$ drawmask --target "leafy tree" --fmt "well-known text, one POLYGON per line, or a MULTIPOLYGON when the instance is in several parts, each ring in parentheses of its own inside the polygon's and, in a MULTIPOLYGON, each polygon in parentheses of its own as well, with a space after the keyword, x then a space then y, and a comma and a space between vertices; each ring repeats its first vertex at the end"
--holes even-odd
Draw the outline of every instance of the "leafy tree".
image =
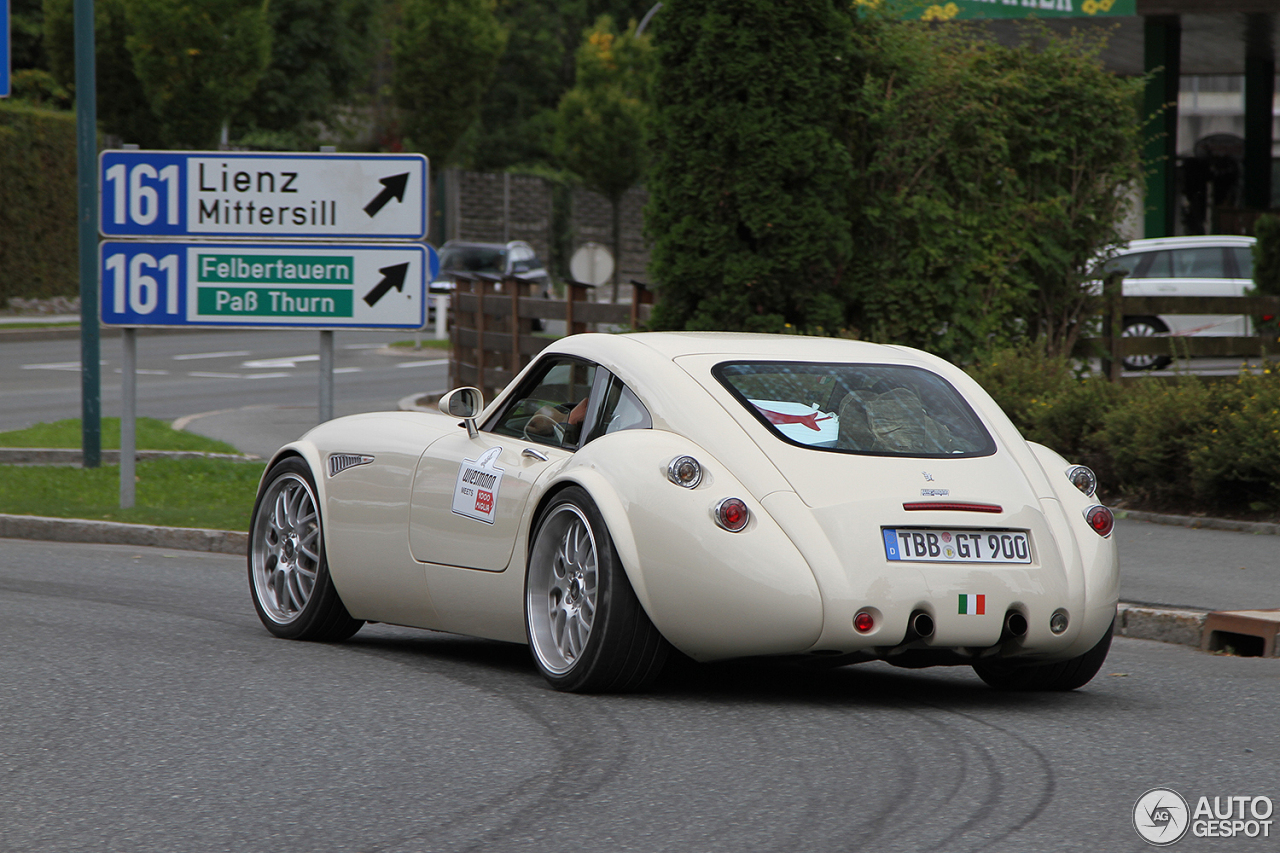
MULTIPOLYGON (((95 55, 97 116, 104 130, 128 142, 151 148, 163 147, 159 124, 151 109, 141 84, 134 70, 133 59, 126 46, 129 29, 125 10, 126 0, 95 0, 95 55)), ((73 0, 44 0, 44 42, 54 77, 68 90, 74 91, 75 73, 73 0)))
MULTIPOLYGON (((42 0, 9 0, 9 33, 10 63, 13 71, 28 69, 47 69, 47 60, 43 47, 43 13, 42 0)), ((6 33, 0 32, 0 38, 4 37, 6 33)))
POLYGON ((760 0, 671 0, 654 19, 659 66, 656 78, 653 163, 646 185, 651 194, 645 226, 653 242, 650 270, 661 288, 651 324, 663 328, 781 331, 787 325, 838 330, 842 322, 841 284, 852 246, 847 212, 851 162, 846 148, 851 21, 846 0, 794 0, 785 4, 760 0))
POLYGON ((404 112, 404 125, 408 139, 438 166, 446 165, 459 139, 475 119, 508 37, 494 16, 494 0, 403 0, 401 21, 393 39, 395 101, 404 112))
POLYGON ((123 0, 129 32, 125 43, 152 112, 158 120, 160 137, 168 147, 211 147, 216 143, 221 128, 252 95, 269 61, 271 37, 268 15, 269 0, 123 0))
MULTIPOLYGON (((269 15, 272 34, 270 63, 263 74, 252 97, 243 105, 237 115, 237 123, 244 123, 255 129, 283 133, 285 142, 306 122, 319 122, 330 118, 336 105, 349 96, 365 75, 370 64, 373 47, 372 21, 377 7, 375 0, 270 0, 269 15)), ((311 146, 315 139, 293 139, 294 147, 311 146)))
POLYGON ((858 247, 851 264, 848 319, 872 338, 918 346, 959 360, 999 342, 1025 337, 1042 338, 1050 353, 1069 353, 1094 299, 1084 284, 1095 254, 1118 241, 1129 186, 1140 177, 1139 124, 1134 108, 1141 81, 1126 81, 1105 71, 1098 60, 1101 42, 1084 36, 1042 38, 1032 29, 1022 46, 1006 47, 985 39, 979 30, 899 22, 866 11, 853 31, 860 71, 854 103, 856 119, 849 144, 855 155, 854 180, 849 184, 852 235, 858 247))
POLYGON ((495 14, 509 36, 492 83, 482 99, 480 117, 460 144, 459 159, 475 169, 500 170, 515 166, 551 165, 554 159, 555 116, 560 99, 575 83, 575 56, 585 31, 603 14, 620 23, 642 17, 652 4, 652 0, 497 0, 495 14))
MULTIPOLYGON (((648 36, 636 36, 634 23, 619 37, 609 16, 602 16, 588 34, 577 55, 577 85, 562 98, 557 115, 556 152, 561 162, 582 180, 586 187, 605 196, 612 206, 612 239, 615 258, 621 259, 621 205, 624 194, 641 179, 646 163, 645 140, 650 111, 647 96, 652 73, 651 51, 648 36)), ((613 274, 613 301, 617 302, 619 262, 613 274)))

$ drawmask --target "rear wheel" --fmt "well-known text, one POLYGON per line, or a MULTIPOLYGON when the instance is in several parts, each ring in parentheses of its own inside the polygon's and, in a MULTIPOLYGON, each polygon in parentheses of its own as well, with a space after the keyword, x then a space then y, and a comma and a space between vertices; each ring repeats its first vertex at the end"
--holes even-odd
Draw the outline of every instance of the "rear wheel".
POLYGON ((277 637, 305 640, 340 641, 353 635, 364 624, 350 616, 332 583, 325 553, 323 532, 314 483, 309 467, 298 457, 290 457, 276 464, 267 475, 254 507, 249 539, 248 565, 249 583, 255 608, 265 627, 277 637))
POLYGON ((642 608, 630 584, 598 508, 583 489, 571 486, 557 495, 539 520, 530 552, 526 582, 526 634, 536 664, 550 684, 558 690, 577 692, 621 692, 641 690, 651 684, 661 671, 670 649, 642 608))
POLYGON ((982 680, 995 689, 1015 691, 1067 691, 1076 689, 1086 684, 1097 674, 1106 658, 1112 641, 1114 626, 1114 620, 1104 635, 1094 647, 1080 656, 1052 664, 1018 666, 1008 662, 976 663, 973 668, 982 680))
MULTIPOLYGON (((1121 337, 1135 337, 1148 338, 1163 334, 1168 332, 1168 326, 1156 317, 1126 317, 1121 337)), ((1123 358, 1124 369, 1133 370, 1158 370, 1168 366, 1172 361, 1171 357, 1159 355, 1130 355, 1123 358)))

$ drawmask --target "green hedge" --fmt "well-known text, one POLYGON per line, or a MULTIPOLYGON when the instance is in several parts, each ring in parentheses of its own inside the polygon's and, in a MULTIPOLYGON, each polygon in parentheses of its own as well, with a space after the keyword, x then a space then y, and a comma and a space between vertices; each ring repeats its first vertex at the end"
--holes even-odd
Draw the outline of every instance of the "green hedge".
POLYGON ((79 295, 78 261, 76 162, 76 126, 74 114, 0 102, 0 309, 13 297, 36 298, 79 295))
POLYGON ((969 367, 969 372, 994 397, 1027 438, 1049 446, 1073 462, 1089 465, 1098 475, 1103 495, 1109 500, 1123 500, 1134 507, 1212 515, 1280 514, 1280 370, 1273 366, 1258 376, 1245 373, 1223 381, 1206 382, 1191 375, 1171 382, 1152 377, 1123 388, 1098 377, 1077 377, 1068 360, 1047 358, 1030 347, 996 353, 969 367))

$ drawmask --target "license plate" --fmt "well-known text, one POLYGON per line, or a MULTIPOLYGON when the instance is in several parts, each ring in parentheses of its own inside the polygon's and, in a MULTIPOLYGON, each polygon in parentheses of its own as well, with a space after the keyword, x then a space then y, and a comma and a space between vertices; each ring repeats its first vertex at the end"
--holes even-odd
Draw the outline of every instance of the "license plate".
POLYGON ((891 561, 924 562, 1028 564, 1032 561, 1029 536, 1027 531, 917 528, 882 528, 886 558, 891 561))

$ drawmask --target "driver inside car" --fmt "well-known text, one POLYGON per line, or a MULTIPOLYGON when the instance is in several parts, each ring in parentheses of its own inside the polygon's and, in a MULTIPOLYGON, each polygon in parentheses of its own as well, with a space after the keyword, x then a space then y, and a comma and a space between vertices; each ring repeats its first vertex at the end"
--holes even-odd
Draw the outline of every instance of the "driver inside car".
POLYGON ((527 431, 531 434, 549 438, 555 436, 557 424, 565 424, 564 434, 561 443, 572 443, 576 440, 587 410, 587 397, 572 407, 567 403, 554 406, 544 405, 528 420, 527 431))

